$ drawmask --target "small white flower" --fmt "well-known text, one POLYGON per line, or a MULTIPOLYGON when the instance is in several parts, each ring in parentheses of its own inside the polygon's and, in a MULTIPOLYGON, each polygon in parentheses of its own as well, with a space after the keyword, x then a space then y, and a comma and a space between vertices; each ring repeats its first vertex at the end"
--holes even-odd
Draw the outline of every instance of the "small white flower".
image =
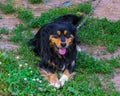
POLYGON ((30 71, 30 73, 33 73, 33 71, 30 71))
POLYGON ((7 75, 10 76, 10 74, 7 75))
POLYGON ((24 78, 25 82, 27 79, 28 78, 24 78))
POLYGON ((20 64, 19 67, 22 67, 22 64, 20 64))
POLYGON ((31 69, 31 67, 28 68, 31 69))
POLYGON ((0 66, 2 63, 3 62, 0 62, 0 66))
POLYGON ((42 88, 40 87, 39 86, 38 90, 42 91, 42 88))
POLYGON ((19 59, 21 57, 17 56, 16 59, 19 59))
POLYGON ((29 65, 27 64, 29 63, 25 63, 25 66, 29 65))
POLYGON ((40 81, 39 79, 39 83, 42 83, 41 79, 40 81))
POLYGON ((34 81, 37 79, 32 79, 34 81))
POLYGON ((39 81, 39 78, 37 78, 36 81, 39 81))

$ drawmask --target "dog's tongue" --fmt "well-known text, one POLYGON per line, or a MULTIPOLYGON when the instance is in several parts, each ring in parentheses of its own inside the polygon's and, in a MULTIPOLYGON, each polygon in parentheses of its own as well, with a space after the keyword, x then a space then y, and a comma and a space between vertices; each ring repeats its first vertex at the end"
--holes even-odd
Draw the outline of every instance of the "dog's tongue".
POLYGON ((59 54, 64 55, 65 55, 66 51, 66 48, 59 48, 59 54))

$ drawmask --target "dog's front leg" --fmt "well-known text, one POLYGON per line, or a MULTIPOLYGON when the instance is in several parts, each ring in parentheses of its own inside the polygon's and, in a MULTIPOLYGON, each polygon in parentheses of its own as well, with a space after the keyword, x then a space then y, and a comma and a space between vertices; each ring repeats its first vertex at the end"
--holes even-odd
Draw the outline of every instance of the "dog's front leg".
POLYGON ((39 69, 41 76, 45 77, 45 78, 50 84, 51 85, 57 88, 59 88, 61 85, 59 80, 58 79, 57 73, 55 71, 54 66, 50 65, 52 64, 47 63, 47 64, 44 62, 43 62, 39 65, 39 69))
POLYGON ((69 68, 65 69, 59 81, 60 81, 62 87, 64 85, 65 81, 68 81, 70 77, 71 79, 73 71, 75 65, 75 61, 74 61, 67 67, 69 68))

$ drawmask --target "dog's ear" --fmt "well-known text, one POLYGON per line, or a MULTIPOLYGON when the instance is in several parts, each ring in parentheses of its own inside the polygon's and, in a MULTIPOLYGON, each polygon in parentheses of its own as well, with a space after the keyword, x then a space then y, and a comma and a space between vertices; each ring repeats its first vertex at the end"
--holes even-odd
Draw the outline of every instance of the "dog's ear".
POLYGON ((33 47, 33 51, 38 55, 42 55, 41 56, 46 53, 49 52, 49 47, 48 43, 49 39, 49 34, 50 28, 48 27, 44 26, 41 28, 40 29, 36 34, 33 39, 31 39, 28 43, 29 45, 33 47))
POLYGON ((39 42, 40 40, 39 41, 40 37, 39 39, 40 35, 40 29, 35 36, 33 37, 35 38, 30 39, 28 43, 29 46, 31 46, 36 55, 40 55, 41 54, 41 50, 39 42))
POLYGON ((40 35, 40 39, 39 43, 40 41, 41 51, 41 55, 43 56, 44 55, 46 59, 49 58, 45 56, 50 56, 49 55, 50 53, 49 40, 50 32, 52 31, 52 27, 48 26, 46 26, 41 30, 40 35), (47 54, 48 55, 46 55, 46 54, 47 54))
POLYGON ((71 31, 73 36, 74 36, 75 40, 76 45, 77 44, 80 44, 80 39, 77 31, 77 27, 71 24, 69 24, 69 27, 71 31))
POLYGON ((36 41, 33 37, 33 39, 30 39, 28 43, 29 46, 33 46, 33 48, 36 44, 35 45, 36 42, 34 41, 36 41))
POLYGON ((61 16, 55 19, 54 22, 69 22, 73 24, 74 25, 76 25, 82 20, 83 16, 81 15, 82 16, 78 16, 71 14, 66 14, 68 15, 61 16))

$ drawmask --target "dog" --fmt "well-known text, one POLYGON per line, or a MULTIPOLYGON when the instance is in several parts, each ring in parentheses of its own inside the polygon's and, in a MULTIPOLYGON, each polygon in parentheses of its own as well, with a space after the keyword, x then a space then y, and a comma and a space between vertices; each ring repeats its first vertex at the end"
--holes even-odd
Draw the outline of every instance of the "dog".
POLYGON ((59 88, 63 86, 65 82, 66 81, 71 77, 74 70, 77 53, 77 45, 80 44, 80 40, 77 34, 77 25, 80 20, 81 22, 82 16, 78 16, 71 14, 66 14, 68 15, 61 16, 55 19, 51 22, 42 26, 39 30, 34 37, 34 38, 29 41, 29 45, 32 46, 33 50, 36 54, 41 56, 41 59, 38 65, 38 67, 40 71, 41 76, 44 76, 46 79, 50 84, 51 85, 57 88, 59 88), (60 79, 59 80, 56 71, 58 70, 62 71, 62 75, 60 79))

